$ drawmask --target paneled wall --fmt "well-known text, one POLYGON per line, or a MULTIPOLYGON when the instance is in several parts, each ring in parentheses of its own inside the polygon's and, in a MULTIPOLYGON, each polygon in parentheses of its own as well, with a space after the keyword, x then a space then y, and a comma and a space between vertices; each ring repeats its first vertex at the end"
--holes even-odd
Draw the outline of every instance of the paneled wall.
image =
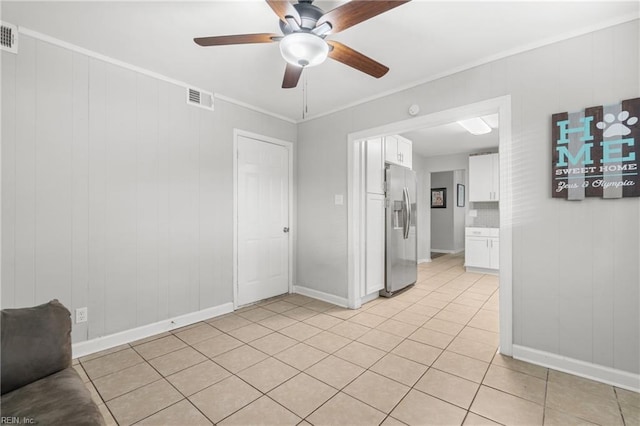
POLYGON ((501 96, 512 95, 512 164, 501 175, 509 179, 514 188, 511 224, 513 231, 513 342, 524 347, 634 373, 640 372, 640 199, 590 199, 580 202, 552 199, 550 192, 550 116, 555 112, 580 110, 593 105, 609 104, 640 96, 640 24, 636 20, 532 50, 470 69, 329 115, 299 125, 299 219, 298 282, 307 287, 345 297, 348 277, 344 254, 347 247, 347 213, 334 207, 328 194, 348 192, 347 164, 335 158, 347 158, 347 134, 407 119, 407 105, 420 104, 422 115, 501 96), (327 155, 319 155, 319 146, 327 155))
POLYGON ((455 250, 454 237, 454 216, 455 204, 453 191, 454 187, 454 171, 445 171, 443 172, 431 173, 431 188, 445 188, 446 192, 446 208, 437 208, 431 209, 430 205, 431 201, 430 197, 425 208, 429 208, 431 213, 431 249, 443 251, 447 252, 455 250))
POLYGON ((2 52, 2 307, 30 306, 56 298, 72 310, 87 305, 89 322, 73 326, 74 343, 126 330, 176 316, 232 302, 233 196, 232 152, 234 127, 294 142, 296 135, 295 125, 217 99, 214 112, 186 104, 185 88, 23 35, 18 56, 2 52))

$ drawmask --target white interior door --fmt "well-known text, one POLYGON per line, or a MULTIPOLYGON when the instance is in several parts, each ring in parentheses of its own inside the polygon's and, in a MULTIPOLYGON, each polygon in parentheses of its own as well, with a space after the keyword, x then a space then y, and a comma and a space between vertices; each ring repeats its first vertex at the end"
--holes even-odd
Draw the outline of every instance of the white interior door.
POLYGON ((288 292, 289 288, 289 158, 288 148, 283 146, 240 135, 237 138, 238 159, 237 166, 237 306, 243 305, 288 292))

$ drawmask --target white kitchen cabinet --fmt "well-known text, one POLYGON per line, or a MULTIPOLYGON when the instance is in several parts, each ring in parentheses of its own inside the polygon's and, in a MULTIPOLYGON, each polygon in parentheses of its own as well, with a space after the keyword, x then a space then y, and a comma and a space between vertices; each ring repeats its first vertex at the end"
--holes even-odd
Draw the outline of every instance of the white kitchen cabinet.
POLYGON ((467 236, 465 244, 465 267, 488 267, 490 264, 490 253, 487 249, 487 237, 473 237, 467 236))
POLYGON ((469 158, 469 201, 474 202, 499 201, 499 154, 490 154, 471 156, 469 158))
POLYGON ((398 152, 398 143, 397 136, 385 136, 384 139, 385 161, 389 163, 398 164, 400 159, 398 152))
POLYGON ((468 269, 478 268, 484 270, 499 270, 499 229, 495 228, 466 228, 465 235, 465 267, 468 269))
POLYGON ((400 157, 401 165, 406 166, 404 167, 412 168, 412 141, 400 136, 397 136, 398 143, 398 153, 400 157))
POLYGON ((374 138, 366 141, 366 192, 369 193, 384 194, 384 155, 383 138, 374 138))
POLYGON ((397 135, 393 135, 384 137, 385 143, 385 161, 389 163, 400 165, 405 167, 412 168, 412 141, 401 136, 397 135))
POLYGON ((384 194, 376 194, 368 193, 366 204, 366 226, 365 287, 363 296, 371 294, 384 288, 385 262, 385 198, 384 194))
POLYGON ((490 269, 499 270, 499 238, 493 237, 489 238, 490 254, 490 269))

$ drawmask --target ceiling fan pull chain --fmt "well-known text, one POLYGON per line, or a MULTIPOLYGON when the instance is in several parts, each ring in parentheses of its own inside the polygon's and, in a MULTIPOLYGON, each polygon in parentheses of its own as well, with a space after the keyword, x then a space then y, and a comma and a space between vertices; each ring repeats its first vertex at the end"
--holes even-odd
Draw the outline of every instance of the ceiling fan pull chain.
POLYGON ((305 119, 307 114, 308 114, 308 96, 307 89, 308 91, 307 80, 307 74, 309 73, 303 73, 302 77, 303 81, 302 88, 302 118, 305 119))
POLYGON ((305 102, 304 108, 305 106, 305 116, 308 115, 308 72, 304 74, 304 85, 305 99, 304 104, 305 102))

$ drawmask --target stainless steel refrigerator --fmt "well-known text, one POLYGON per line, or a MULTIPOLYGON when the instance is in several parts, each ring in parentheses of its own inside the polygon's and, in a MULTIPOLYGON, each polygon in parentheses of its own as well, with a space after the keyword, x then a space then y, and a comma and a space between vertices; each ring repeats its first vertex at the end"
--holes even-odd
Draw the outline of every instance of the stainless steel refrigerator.
POLYGON ((413 171, 405 167, 387 164, 385 168, 386 205, 386 243, 385 256, 386 260, 385 277, 385 289, 379 293, 383 296, 388 297, 417 281, 417 240, 416 187, 416 176, 413 171))

